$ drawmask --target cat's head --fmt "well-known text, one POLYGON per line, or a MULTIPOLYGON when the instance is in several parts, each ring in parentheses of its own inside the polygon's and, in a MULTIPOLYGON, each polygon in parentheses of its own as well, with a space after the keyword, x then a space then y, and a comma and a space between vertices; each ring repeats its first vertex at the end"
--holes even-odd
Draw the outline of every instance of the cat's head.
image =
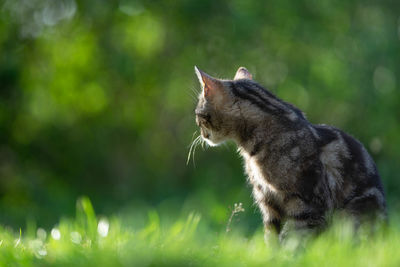
POLYGON ((233 80, 223 80, 212 77, 195 67, 195 71, 201 85, 202 90, 199 96, 199 101, 195 111, 197 124, 200 128, 200 132, 203 139, 211 146, 215 146, 223 142, 228 139, 234 139, 236 134, 235 130, 238 122, 238 118, 240 111, 237 104, 238 99, 237 99, 232 92, 232 84, 237 80, 252 80, 252 75, 243 67, 239 68, 233 80))

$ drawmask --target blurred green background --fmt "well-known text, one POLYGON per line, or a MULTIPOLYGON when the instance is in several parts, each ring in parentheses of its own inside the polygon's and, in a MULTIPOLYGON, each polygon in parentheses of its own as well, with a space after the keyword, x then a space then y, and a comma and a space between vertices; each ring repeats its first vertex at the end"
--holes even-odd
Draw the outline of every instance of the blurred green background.
POLYGON ((253 74, 254 78, 280 97, 304 110, 311 122, 331 124, 348 132, 363 142, 376 161, 384 183, 391 210, 395 213, 400 191, 400 95, 398 78, 400 73, 400 1, 321 1, 313 0, 291 1, 192 1, 184 0, 146 1, 2 0, 0 15, 0 224, 20 227, 33 220, 44 227, 54 225, 61 216, 72 216, 75 211, 75 199, 87 194, 99 214, 127 214, 153 207, 172 218, 182 212, 196 210, 217 226, 226 225, 232 203, 243 202, 246 211, 243 217, 249 230, 261 225, 261 218, 252 202, 240 159, 233 144, 196 152, 195 162, 186 163, 189 146, 196 128, 194 117, 195 99, 199 86, 193 71, 194 65, 217 77, 232 78, 238 66, 246 66, 253 74))

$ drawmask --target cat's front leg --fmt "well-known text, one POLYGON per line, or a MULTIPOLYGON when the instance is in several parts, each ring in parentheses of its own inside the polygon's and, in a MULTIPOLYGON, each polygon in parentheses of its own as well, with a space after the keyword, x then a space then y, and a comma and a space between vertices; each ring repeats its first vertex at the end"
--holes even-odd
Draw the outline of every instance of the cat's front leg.
POLYGON ((298 238, 303 239, 319 233, 326 225, 326 221, 325 216, 323 212, 318 210, 301 210, 294 215, 289 215, 280 233, 279 238, 280 242, 284 243, 292 238, 298 238))
POLYGON ((274 219, 268 221, 264 221, 264 240, 266 244, 277 243, 278 243, 279 239, 279 234, 281 230, 281 224, 282 226, 281 220, 277 219, 274 218, 274 219))
POLYGON ((276 242, 278 239, 282 226, 282 214, 280 209, 278 206, 274 205, 272 201, 267 199, 264 199, 260 204, 259 202, 260 209, 263 217, 264 231, 264 239, 267 244, 272 242, 276 242))
POLYGON ((274 241, 271 240, 278 240, 279 233, 281 232, 282 220, 283 215, 283 211, 282 207, 277 203, 279 203, 274 196, 266 191, 261 184, 257 184, 254 180, 252 176, 250 176, 250 181, 253 185, 253 195, 256 202, 261 212, 263 220, 264 228, 264 238, 266 243, 270 243, 274 241))

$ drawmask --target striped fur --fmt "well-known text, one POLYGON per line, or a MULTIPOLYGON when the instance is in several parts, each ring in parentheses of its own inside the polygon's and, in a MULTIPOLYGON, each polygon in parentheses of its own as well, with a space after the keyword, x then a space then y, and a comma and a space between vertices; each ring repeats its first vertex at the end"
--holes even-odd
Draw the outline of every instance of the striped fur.
POLYGON ((249 183, 253 186, 253 196, 262 214, 266 234, 274 232, 282 236, 291 230, 322 229, 326 224, 327 218, 334 210, 341 210, 350 215, 359 223, 371 217, 386 217, 386 208, 384 192, 376 167, 371 157, 360 142, 340 130, 330 126, 311 124, 300 110, 292 105, 281 100, 252 80, 251 74, 244 68, 239 68, 234 80, 222 80, 211 77, 196 68, 196 72, 203 88, 196 111, 196 121, 201 130, 202 137, 212 146, 230 139, 236 142, 240 153, 244 160, 249 183))

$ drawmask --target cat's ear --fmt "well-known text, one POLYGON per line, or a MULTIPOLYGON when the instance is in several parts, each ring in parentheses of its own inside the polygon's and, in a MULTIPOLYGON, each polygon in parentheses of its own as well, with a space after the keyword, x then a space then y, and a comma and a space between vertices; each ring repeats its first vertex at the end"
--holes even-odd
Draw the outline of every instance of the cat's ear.
POLYGON ((234 80, 243 79, 248 79, 252 80, 252 76, 248 70, 244 67, 240 67, 237 71, 235 76, 234 79, 234 80))
POLYGON ((195 66, 195 71, 199 81, 202 87, 203 91, 205 97, 210 97, 214 96, 217 92, 221 92, 223 85, 221 81, 215 78, 214 78, 200 70, 195 66))

